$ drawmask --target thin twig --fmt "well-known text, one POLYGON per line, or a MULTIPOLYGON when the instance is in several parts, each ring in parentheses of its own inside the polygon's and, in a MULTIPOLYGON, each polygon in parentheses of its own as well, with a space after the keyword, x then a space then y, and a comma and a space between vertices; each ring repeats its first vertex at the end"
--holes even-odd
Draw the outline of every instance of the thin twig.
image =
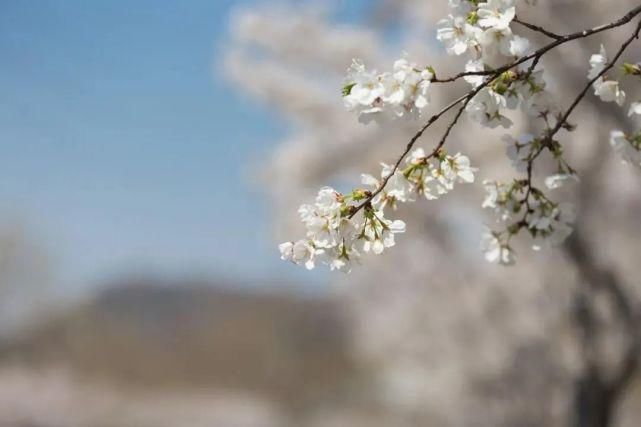
POLYGON ((385 187, 391 178, 398 169, 402 161, 411 150, 417 141, 429 127, 437 121, 442 116, 453 108, 458 104, 466 100, 465 106, 469 102, 470 94, 466 94, 452 102, 436 114, 432 116, 424 126, 411 138, 402 154, 398 159, 394 165, 392 172, 387 175, 376 190, 351 212, 349 218, 351 218, 365 206, 371 203, 372 199, 378 195, 385 187))
POLYGON ((540 156, 546 147, 550 147, 554 137, 564 126, 568 124, 568 120, 570 116, 597 80, 606 75, 608 71, 612 69, 625 51, 634 40, 638 38, 641 31, 641 20, 632 35, 622 44, 612 60, 608 62, 602 71, 588 82, 580 93, 576 97, 573 102, 563 115, 559 118, 553 129, 550 129, 541 145, 535 153, 528 159, 527 168, 527 177, 525 181, 526 193, 523 200, 528 208, 525 214, 524 221, 529 211, 529 199, 533 189, 533 168, 535 160, 540 156))
POLYGON ((514 17, 513 22, 517 23, 533 31, 538 32, 546 36, 555 40, 559 40, 563 38, 563 36, 552 32, 547 30, 542 27, 528 23, 519 19, 520 18, 514 17))
MULTIPOLYGON (((527 70, 530 74, 543 55, 555 48, 570 41, 591 36, 598 33, 627 24, 635 17, 641 13, 641 4, 615 22, 564 36, 528 55, 509 64, 492 71, 486 71, 464 72, 447 79, 438 79, 434 77, 431 81, 441 83, 452 82, 466 76, 490 76, 481 84, 467 94, 455 100, 439 112, 431 117, 425 125, 411 138, 401 156, 397 159, 391 172, 385 176, 377 189, 351 211, 349 218, 353 218, 360 210, 369 205, 376 196, 382 192, 391 178, 396 172, 404 159, 424 132, 450 110, 460 103, 464 103, 448 127, 445 133, 434 150, 426 157, 429 159, 437 155, 439 151, 445 143, 447 138, 468 104, 478 93, 503 73, 534 58, 533 65, 527 70)), ((641 21, 635 33, 622 47, 614 59, 599 76, 589 83, 549 135, 550 140, 567 121, 570 115, 595 81, 611 68, 631 42, 638 37, 641 27, 641 21)), ((531 187, 532 173, 530 165, 528 171, 528 187, 531 187)), ((543 150, 541 148, 530 161, 533 162, 543 150)))
POLYGON ((487 76, 505 72, 512 68, 524 63, 534 58, 539 57, 551 50, 561 45, 574 40, 588 37, 604 31, 622 26, 632 21, 637 15, 641 14, 641 5, 639 5, 618 20, 611 23, 563 36, 547 45, 546 45, 534 52, 495 70, 479 71, 472 71, 462 72, 452 77, 441 79, 434 78, 431 82, 440 83, 452 82, 467 76, 487 76))
POLYGON ((550 139, 566 124, 569 117, 596 81, 603 77, 607 72, 613 68, 619 59, 628 47, 635 39, 639 38, 639 34, 641 33, 641 21, 640 21, 635 31, 623 44, 618 51, 615 56, 596 77, 590 80, 558 122, 553 130, 549 134, 550 139))
POLYGON ((383 180, 376 190, 352 211, 349 217, 351 219, 364 207, 370 204, 375 197, 383 191, 388 182, 398 169, 403 160, 411 150, 415 144, 425 131, 443 115, 461 102, 463 103, 457 112, 454 118, 448 126, 445 133, 431 153, 427 155, 425 160, 429 160, 437 155, 445 143, 451 131, 458 121, 469 103, 484 87, 488 85, 491 80, 490 79, 467 94, 457 99, 450 104, 436 115, 432 116, 425 126, 416 134, 412 138, 407 145, 405 150, 395 163, 392 170, 383 180))

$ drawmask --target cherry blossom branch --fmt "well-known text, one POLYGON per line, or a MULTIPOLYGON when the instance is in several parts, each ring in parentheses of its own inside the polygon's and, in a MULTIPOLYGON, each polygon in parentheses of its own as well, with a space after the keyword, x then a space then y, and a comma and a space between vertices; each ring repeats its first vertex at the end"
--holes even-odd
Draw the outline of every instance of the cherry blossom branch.
POLYGON ((563 126, 567 124, 569 117, 596 81, 600 80, 609 71, 614 67, 624 52, 635 39, 638 39, 641 32, 641 20, 637 26, 634 32, 623 44, 617 52, 613 59, 605 66, 603 70, 594 77, 588 83, 575 99, 564 115, 560 119, 553 130, 549 135, 550 140, 563 126))
POLYGON ((634 32, 622 45, 615 55, 613 59, 606 64, 602 71, 597 74, 594 78, 590 79, 581 92, 577 96, 563 116, 561 116, 554 128, 549 132, 547 137, 549 142, 551 142, 556 134, 564 127, 568 128, 572 127, 568 122, 570 116, 586 95, 590 89, 597 81, 605 76, 616 64, 622 55, 633 41, 638 38, 641 31, 641 22, 640 20, 634 32))
MULTIPOLYGON (((563 157, 563 146, 553 138, 563 128, 571 130, 568 119, 592 86, 602 100, 623 105, 625 96, 617 81, 603 79, 641 31, 641 22, 631 37, 624 42, 612 61, 608 61, 604 48, 590 59, 589 83, 563 113, 556 106, 546 85, 542 69, 536 69, 544 55, 563 44, 625 25, 641 14, 641 4, 616 21, 583 31, 561 36, 536 25, 517 20, 518 24, 552 38, 552 42, 528 54, 528 40, 511 32, 510 24, 515 19, 515 7, 513 2, 480 2, 467 0, 460 4, 451 4, 456 12, 440 22, 437 36, 450 54, 459 55, 469 51, 472 57, 466 71, 440 80, 432 67, 420 67, 404 58, 394 61, 393 72, 378 73, 367 69, 362 62, 354 59, 342 92, 346 109, 357 112, 362 120, 393 120, 406 115, 419 115, 429 104, 429 88, 432 83, 449 83, 464 77, 473 88, 437 112, 410 138, 401 154, 392 165, 383 164, 380 179, 365 173, 360 178, 365 188, 357 188, 345 194, 328 187, 321 187, 314 204, 300 205, 299 216, 307 228, 307 238, 283 243, 279 247, 283 259, 314 269, 315 259, 335 270, 349 271, 353 262, 366 253, 380 254, 395 245, 394 234, 405 232, 405 222, 385 218, 384 208, 415 200, 418 194, 432 201, 451 191, 456 183, 473 183, 476 169, 470 166, 469 158, 461 154, 449 155, 443 148, 464 112, 482 126, 510 128, 512 121, 501 112, 518 108, 529 114, 533 113, 544 121, 544 131, 537 136, 525 134, 516 139, 507 134, 503 139, 509 144, 507 154, 519 172, 527 172, 527 178, 514 180, 511 185, 488 181, 483 183, 488 194, 482 206, 495 209, 504 223, 526 208, 522 219, 499 232, 488 230, 483 234, 482 245, 487 261, 508 264, 515 262, 509 239, 526 228, 534 240, 533 248, 538 250, 543 242, 558 246, 571 234, 574 217, 572 206, 566 203, 556 203, 533 185, 534 161, 547 149, 558 162, 557 174, 546 177, 545 184, 550 189, 558 188, 568 178, 578 179, 575 171, 563 157), (428 153, 414 146, 430 127, 455 107, 455 113, 435 147, 428 153), (499 63, 499 58, 513 58, 499 69, 489 65, 499 63), (400 171, 404 159, 408 165, 400 171)), ((619 131, 613 133, 623 149, 641 151, 641 136, 631 137, 619 131)), ((641 65, 626 64, 626 74, 641 75, 641 65)), ((641 114, 641 102, 631 104, 631 114, 641 114)))
MULTIPOLYGON (((546 53, 562 44, 627 24, 636 16, 641 14, 641 5, 631 11, 622 18, 613 23, 565 36, 554 36, 557 40, 523 58, 494 71, 472 72, 461 73, 453 78, 442 80, 434 78, 432 82, 444 82, 453 81, 462 77, 476 75, 492 75, 486 81, 464 96, 456 100, 428 120, 427 124, 412 137, 403 153, 397 160, 391 173, 384 178, 379 187, 349 214, 351 218, 383 191, 389 180, 398 169, 401 163, 424 132, 442 116, 456 105, 465 100, 464 104, 446 130, 445 134, 436 147, 429 155, 428 159, 436 156, 445 143, 447 138, 471 99, 501 74, 506 71, 529 60, 534 59, 533 63, 527 73, 531 73, 541 59, 546 53)), ((569 117, 595 81, 602 77, 613 67, 626 49, 639 34, 641 30, 641 21, 634 34, 622 46, 615 57, 601 73, 589 82, 554 128, 548 135, 549 141, 566 124, 569 117)), ((526 198, 528 199, 531 192, 532 171, 533 163, 543 151, 545 144, 531 157, 528 163, 527 193, 526 198)))
POLYGON ((623 43, 615 55, 594 78, 590 79, 583 89, 577 96, 563 115, 559 116, 558 120, 554 127, 548 130, 539 148, 528 158, 526 171, 527 177, 523 183, 526 192, 523 201, 527 208, 522 219, 515 225, 518 227, 527 226, 526 218, 530 212, 530 197, 534 191, 533 180, 533 171, 534 163, 546 148, 552 149, 554 136, 563 128, 572 128, 568 121, 570 116, 586 95, 595 82, 602 78, 614 67, 622 55, 633 41, 638 38, 641 31, 641 20, 632 35, 623 43))
MULTIPOLYGON (((374 198, 383 191, 390 179, 400 166, 400 164, 423 134, 423 133, 437 121, 446 113, 460 103, 470 98, 468 93, 452 102, 436 114, 432 116, 424 126, 411 138, 402 154, 401 155, 394 164, 392 172, 385 177, 377 189, 373 192, 359 205, 353 210, 349 217, 349 218, 353 218, 362 208, 371 203, 374 198)), ((429 155, 429 158, 433 157, 438 152, 438 148, 429 155)))
POLYGON ((436 156, 442 148, 446 141, 451 131, 458 121, 471 99, 482 89, 490 83, 488 81, 465 95, 455 100, 435 115, 433 115, 423 127, 411 138, 406 147, 393 166, 392 171, 384 177, 378 188, 369 195, 364 201, 354 208, 349 216, 351 220, 361 209, 370 204, 373 199, 384 190, 387 184, 391 178, 398 169, 403 160, 408 154, 427 129, 433 125, 437 121, 446 113, 460 103, 463 103, 452 121, 448 126, 445 133, 437 145, 430 154, 426 156, 426 161, 436 156))
POLYGON ((611 23, 585 30, 562 36, 549 44, 544 46, 532 53, 499 68, 494 70, 478 71, 468 71, 459 73, 451 77, 442 79, 434 78, 431 82, 438 83, 444 83, 453 82, 462 78, 470 76, 489 76, 502 73, 509 70, 530 60, 542 56, 551 50, 559 46, 574 40, 585 38, 599 33, 625 25, 632 21, 637 15, 641 14, 641 5, 630 11, 620 19, 611 23))

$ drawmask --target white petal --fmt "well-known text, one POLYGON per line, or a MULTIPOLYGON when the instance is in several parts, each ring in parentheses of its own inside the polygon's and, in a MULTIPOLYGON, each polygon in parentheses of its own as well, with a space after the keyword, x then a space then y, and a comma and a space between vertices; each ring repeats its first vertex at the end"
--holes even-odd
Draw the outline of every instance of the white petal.
POLYGON ((377 240, 374 241, 372 245, 372 252, 378 255, 382 253, 383 253, 385 247, 383 242, 382 241, 377 239, 377 240))
POLYGON ((396 220, 391 222, 391 224, 389 224, 389 228, 392 233, 404 233, 406 230, 406 223, 400 220, 396 220))
POLYGON ((641 115, 641 102, 634 102, 635 103, 632 103, 628 114, 630 115, 628 116, 633 116, 634 114, 641 115))

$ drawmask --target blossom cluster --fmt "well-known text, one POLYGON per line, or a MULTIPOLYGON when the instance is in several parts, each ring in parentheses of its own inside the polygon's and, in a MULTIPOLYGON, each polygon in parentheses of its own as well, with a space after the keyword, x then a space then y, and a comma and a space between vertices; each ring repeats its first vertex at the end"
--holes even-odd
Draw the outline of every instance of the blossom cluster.
MULTIPOLYGON (((530 52, 530 41, 514 33, 510 27, 516 15, 515 0, 489 0, 485 2, 462 0, 450 0, 451 14, 438 23, 437 37, 444 45, 448 53, 452 55, 468 54, 469 58, 465 68, 466 73, 478 73, 494 69, 496 64, 502 64, 524 56, 530 52)), ((535 71, 524 65, 503 73, 483 88, 468 104, 466 110, 472 119, 484 126, 494 128, 498 126, 509 128, 513 122, 504 114, 504 110, 514 110, 520 107, 526 113, 533 116, 547 114, 554 109, 550 94, 544 90, 546 86, 541 71, 535 71)), ((464 79, 475 88, 485 83, 485 76, 478 74, 470 74, 464 79)))
MULTIPOLYGON (((510 245, 511 238, 526 229, 533 239, 532 248, 536 250, 561 244, 571 233, 575 215, 573 206, 568 203, 556 203, 552 201, 540 190, 532 186, 528 180, 515 180, 510 184, 493 181, 483 181, 487 195, 481 207, 494 210, 499 221, 507 224, 503 231, 494 231, 487 229, 484 233, 481 244, 487 261, 508 265, 513 264, 515 260, 514 250, 510 245)), ((545 180, 549 187, 549 181, 545 180)))
POLYGON ((641 130, 631 135, 626 135, 623 131, 617 130, 612 130, 610 137, 610 142, 614 149, 624 162, 632 164, 641 167, 641 130))
MULTIPOLYGON (((465 71, 452 78, 440 79, 433 66, 419 66, 404 57, 395 62, 391 71, 380 73, 369 69, 356 59, 349 69, 342 94, 346 108, 358 114, 360 122, 384 122, 402 117, 417 119, 430 104, 430 92, 435 84, 455 81, 462 77, 472 87, 467 95, 431 118, 435 120, 460 102, 461 108, 437 148, 430 154, 419 148, 402 157, 393 165, 383 164, 380 177, 364 174, 361 179, 364 187, 345 194, 327 187, 320 190, 314 204, 301 206, 299 214, 308 231, 305 239, 280 244, 281 258, 312 269, 319 261, 334 270, 348 271, 366 253, 380 254, 395 244, 395 235, 405 231, 405 223, 385 218, 385 210, 422 197, 432 201, 451 191, 456 183, 473 183, 476 169, 472 168, 468 158, 460 154, 450 156, 442 147, 450 131, 462 113, 483 127, 510 129, 513 124, 508 112, 518 110, 530 117, 531 132, 517 136, 505 135, 506 154, 516 172, 522 176, 507 183, 484 181, 486 196, 482 207, 493 211, 502 228, 498 230, 487 229, 480 242, 487 261, 510 265, 516 260, 511 240, 522 232, 530 236, 534 250, 561 244, 571 233, 575 214, 572 205, 555 201, 543 191, 555 190, 570 182, 579 180, 576 172, 565 159, 562 145, 556 138, 557 132, 575 129, 566 121, 577 103, 564 113, 557 107, 544 79, 543 70, 538 67, 541 51, 532 52, 529 40, 515 33, 511 27, 516 20, 516 0, 447 0, 450 7, 449 15, 438 23, 437 39, 442 42, 448 55, 468 55, 465 71), (551 155, 557 169, 543 180, 544 187, 535 184, 535 162, 544 154, 551 155)), ((588 77, 596 95, 603 101, 624 105, 627 97, 619 81, 607 74, 613 67, 602 45, 600 52, 591 56, 588 77)), ((616 130, 611 133, 611 143, 625 161, 641 166, 641 130, 631 134, 616 130)), ((641 64, 625 63, 622 68, 626 76, 641 77, 641 64)), ((641 101, 631 103, 629 116, 641 116, 641 101)), ((408 151, 431 122, 411 140, 408 151)), ((523 0, 530 5, 536 4, 536 0, 523 0)))
POLYGON ((291 261, 296 264, 304 264, 307 269, 314 269, 317 260, 327 264, 333 269, 349 271, 352 262, 359 260, 362 253, 372 252, 378 254, 395 245, 394 235, 405 231, 405 223, 399 220, 390 220, 384 217, 384 212, 368 206, 358 220, 349 218, 354 206, 349 204, 349 200, 360 200, 367 195, 362 191, 356 191, 349 195, 343 195, 329 186, 320 190, 313 205, 302 205, 299 209, 300 218, 307 228, 307 238, 294 242, 284 242, 279 247, 282 259, 291 261))
POLYGON ((510 128, 513 124, 504 111, 520 108, 526 115, 542 120, 542 130, 540 135, 524 134, 517 137, 508 134, 503 137, 507 156, 518 173, 527 174, 527 179, 515 180, 512 186, 486 180, 485 187, 488 194, 482 207, 494 209, 499 221, 505 223, 505 230, 493 231, 488 228, 482 239, 481 247, 488 261, 512 265, 515 257, 509 241, 522 230, 527 230, 532 238, 534 248, 559 244, 571 233, 570 205, 553 203, 541 190, 534 187, 532 181, 532 169, 535 161, 543 151, 549 151, 557 161, 557 172, 545 179, 547 189, 556 189, 569 180, 578 180, 575 172, 564 159, 561 145, 548 136, 554 119, 558 120, 559 112, 551 94, 547 91, 542 69, 536 69, 536 63, 525 62, 489 79, 482 72, 493 69, 496 64, 509 63, 528 54, 530 50, 530 41, 512 32, 511 25, 516 15, 516 5, 514 0, 491 0, 485 1, 449 0, 452 13, 440 22, 437 37, 451 55, 468 54, 469 58, 465 68, 468 75, 464 78, 474 88, 481 88, 465 107, 468 117, 485 127, 494 128, 499 127, 510 128))
MULTIPOLYGON (((599 97, 603 102, 614 102, 622 108, 625 104, 626 96, 625 91, 621 88, 621 84, 618 80, 605 75, 601 75, 606 69, 609 62, 605 47, 602 45, 598 54, 594 54, 590 59, 590 69, 587 78, 591 80, 596 79, 593 85, 595 95, 599 97)), ((610 143, 614 149, 621 158, 625 162, 641 167, 641 129, 632 134, 627 134, 620 130, 612 130, 610 137, 610 143)), ((634 64, 628 63, 624 63, 622 67, 624 75, 637 77, 641 76, 641 63, 634 64)), ((631 103, 628 113, 629 117, 641 115, 641 101, 631 103)))
POLYGON ((416 64, 410 63, 407 59, 403 58, 396 61, 393 66, 393 71, 379 74, 375 71, 367 70, 363 63, 355 59, 348 71, 348 76, 343 91, 344 103, 349 110, 357 112, 361 122, 368 123, 372 120, 384 121, 405 116, 416 117, 429 104, 430 96, 429 91, 431 82, 434 75, 431 68, 418 69, 416 64))
POLYGON ((529 47, 529 40, 514 34, 510 26, 516 15, 515 0, 488 0, 484 2, 461 0, 449 0, 451 11, 447 18, 440 21, 436 37, 443 43, 450 54, 461 55, 468 52, 475 58, 486 64, 495 64, 502 60, 502 56, 519 57, 524 55, 529 47))
POLYGON ((608 65, 608 59, 607 54, 603 45, 601 45, 600 52, 591 56, 589 63, 590 63, 590 69, 588 75, 588 80, 596 79, 593 84, 593 87, 596 95, 604 102, 616 102, 616 105, 623 106, 625 102, 626 96, 625 92, 621 89, 618 81, 614 79, 609 79, 605 76, 601 75, 608 65))
POLYGON ((556 161, 557 167, 555 173, 546 177, 544 183, 547 190, 554 190, 560 188, 569 182, 579 182, 576 172, 564 158, 561 144, 549 136, 551 130, 548 126, 539 136, 527 133, 515 138, 507 133, 502 139, 506 144, 506 153, 516 171, 528 175, 525 179, 516 179, 509 185, 493 181, 484 181, 486 197, 481 207, 493 209, 497 217, 497 221, 506 225, 502 231, 487 231, 482 240, 482 248, 488 261, 509 264, 514 262, 514 254, 509 244, 512 237, 526 229, 533 240, 532 246, 535 250, 561 244, 571 233, 572 229, 571 225, 574 219, 573 208, 570 204, 553 202, 541 189, 534 186, 532 172, 534 162, 543 152, 548 151, 556 161))
POLYGON ((385 208, 396 209, 398 203, 415 201, 419 195, 431 201, 451 191, 456 183, 473 183, 475 169, 471 167, 469 159, 459 153, 452 156, 442 150, 427 156, 423 149, 419 148, 410 153, 403 168, 382 164, 380 179, 365 173, 360 177, 365 188, 354 189, 350 194, 343 194, 328 186, 319 191, 314 204, 304 204, 299 209, 299 215, 307 230, 306 239, 282 243, 279 247, 282 259, 313 269, 318 261, 327 265, 333 270, 350 271, 354 262, 359 262, 363 255, 370 253, 377 255, 395 245, 395 235, 404 232, 406 227, 404 221, 386 219, 385 208))

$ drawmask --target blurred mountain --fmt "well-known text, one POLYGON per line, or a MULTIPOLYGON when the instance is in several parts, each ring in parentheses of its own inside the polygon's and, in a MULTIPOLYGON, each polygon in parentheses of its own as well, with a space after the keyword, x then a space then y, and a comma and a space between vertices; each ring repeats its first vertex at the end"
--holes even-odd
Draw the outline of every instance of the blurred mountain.
POLYGON ((36 367, 62 364, 87 377, 118 382, 133 386, 160 388, 191 387, 211 387, 267 394, 277 400, 295 405, 338 396, 356 375, 355 365, 348 354, 346 324, 343 311, 337 301, 327 298, 305 298, 286 293, 260 293, 194 284, 155 285, 151 283, 137 282, 110 288, 93 300, 74 308, 4 346, 0 351, 0 363, 16 363, 36 367))

